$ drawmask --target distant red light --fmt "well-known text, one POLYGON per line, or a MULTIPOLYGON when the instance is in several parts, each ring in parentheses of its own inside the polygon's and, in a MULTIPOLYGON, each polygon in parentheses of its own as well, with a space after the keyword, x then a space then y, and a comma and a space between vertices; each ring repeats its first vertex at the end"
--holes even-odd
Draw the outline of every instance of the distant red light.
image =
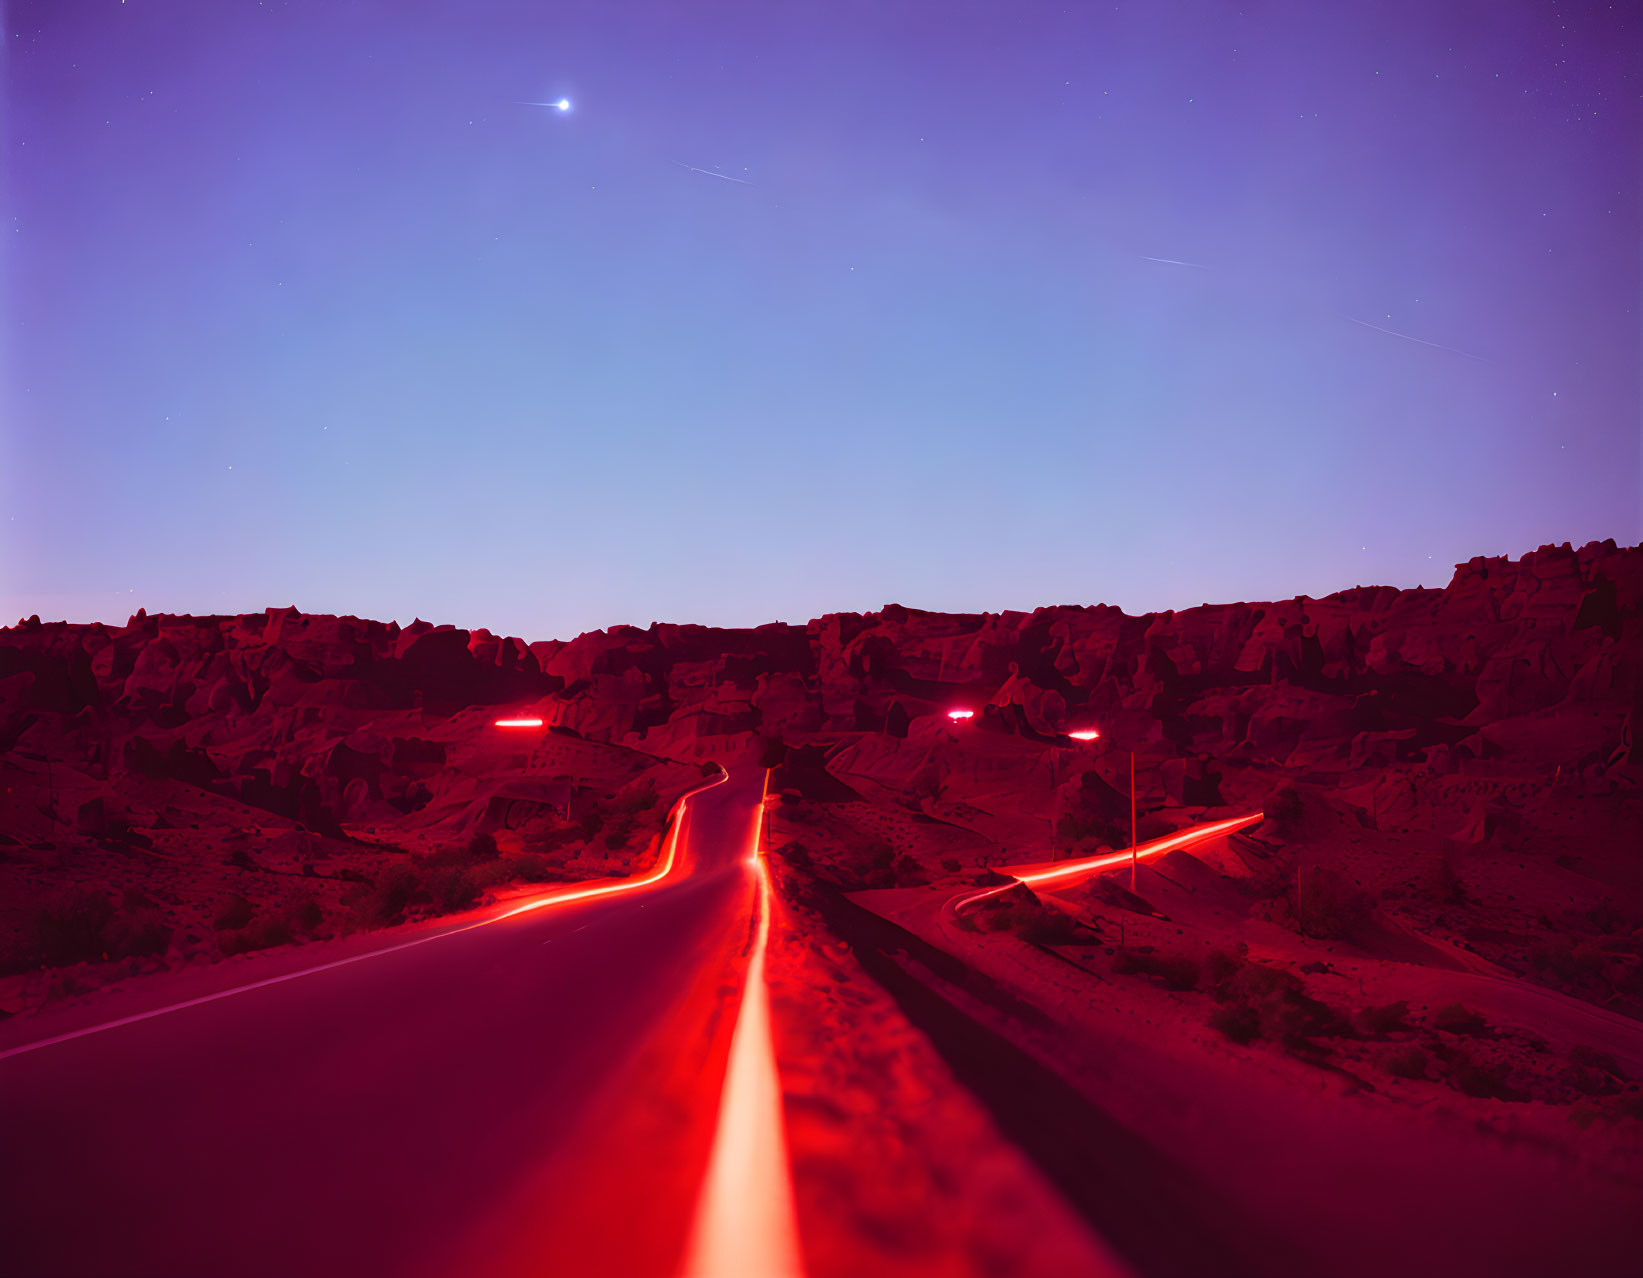
POLYGON ((1093 729, 1081 729, 1083 730, 1072 731, 1066 734, 1071 738, 1080 741, 1091 741, 1100 738, 1100 731, 1093 729))
POLYGON ((955 709, 948 712, 949 719, 956 722, 970 719, 974 717, 974 711, 970 709, 955 709))
POLYGON ((493 725, 500 728, 523 728, 540 727, 544 724, 541 718, 512 718, 510 719, 497 719, 493 725))

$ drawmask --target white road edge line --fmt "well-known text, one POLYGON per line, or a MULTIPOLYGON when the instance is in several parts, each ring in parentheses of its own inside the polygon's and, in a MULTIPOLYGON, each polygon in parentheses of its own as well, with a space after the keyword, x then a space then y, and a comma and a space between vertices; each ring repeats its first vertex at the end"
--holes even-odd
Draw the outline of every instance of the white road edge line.
POLYGON ((487 919, 410 941, 187 1000, 6 1049, 0 1050, 0 1061, 67 1042, 255 990, 262 989, 451 937, 541 908, 621 892, 644 886, 666 876, 671 871, 686 803, 694 795, 728 780, 728 772, 713 781, 687 792, 678 801, 665 855, 660 859, 658 869, 638 879, 620 881, 598 887, 546 897, 519 906, 487 919))

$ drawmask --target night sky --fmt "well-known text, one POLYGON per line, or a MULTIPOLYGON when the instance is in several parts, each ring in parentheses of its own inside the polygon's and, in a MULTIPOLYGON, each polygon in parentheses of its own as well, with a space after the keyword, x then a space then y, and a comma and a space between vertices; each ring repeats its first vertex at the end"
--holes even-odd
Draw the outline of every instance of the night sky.
POLYGON ((1106 601, 1133 611, 1325 593, 1360 583, 1443 585, 1457 560, 1565 541, 1642 539, 1639 387, 1643 9, 1624 3, 951 4, 556 4, 53 0, 5 7, 0 617, 122 621, 136 609, 223 613, 275 606, 480 626, 537 639, 652 619, 741 625, 886 604, 973 611, 1106 601))

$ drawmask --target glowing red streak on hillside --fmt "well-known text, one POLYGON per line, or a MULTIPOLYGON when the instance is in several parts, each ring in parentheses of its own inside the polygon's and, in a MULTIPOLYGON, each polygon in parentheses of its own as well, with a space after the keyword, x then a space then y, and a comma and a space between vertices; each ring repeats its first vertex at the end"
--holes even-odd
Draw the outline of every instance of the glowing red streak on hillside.
POLYGON ((955 709, 948 712, 949 719, 956 722, 971 719, 974 715, 974 711, 970 709, 955 709))
POLYGON ((540 727, 544 724, 541 718, 515 718, 513 719, 497 719, 493 725, 500 728, 515 728, 540 727))
POLYGON ((1100 738, 1100 731, 1092 729, 1084 729, 1068 732, 1067 735, 1072 739, 1084 742, 1090 741, 1100 738))
MULTIPOLYGON (((1134 858, 1149 858, 1221 835, 1232 833, 1264 819, 1264 812, 1254 813, 1197 826, 1153 841, 1141 847, 1063 863, 1047 869, 1038 869, 1027 866, 998 870, 1021 884, 1034 885, 1057 882, 1128 862, 1134 858)), ((957 912, 974 903, 1009 890, 1013 883, 964 897, 954 902, 952 908, 957 912)))

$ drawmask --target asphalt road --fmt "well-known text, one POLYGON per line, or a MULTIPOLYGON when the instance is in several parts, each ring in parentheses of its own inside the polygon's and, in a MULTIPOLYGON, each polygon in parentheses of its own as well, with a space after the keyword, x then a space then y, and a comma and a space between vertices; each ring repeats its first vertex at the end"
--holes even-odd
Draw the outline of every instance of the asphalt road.
MULTIPOLYGON (((676 1022, 679 1000, 725 971, 712 996, 733 1014, 755 900, 746 844, 760 777, 750 773, 688 800, 677 869, 664 880, 620 894, 543 908, 401 950, 0 1059, 0 1269, 12 1278, 47 1276, 405 1275, 452 1263, 474 1231, 548 1168, 573 1175, 611 1160, 595 1118, 648 1102, 642 1091, 611 1095, 640 1049, 656 1054, 656 1027, 676 1022)), ((650 1214, 651 1228, 677 1229, 700 1186, 706 1139, 681 1149, 650 1149, 650 1181, 669 1202, 650 1214)), ((708 1131, 724 1073, 698 1044, 680 1043, 675 1051, 704 1057, 696 1099, 709 1119, 690 1130, 708 1131)), ((667 1238, 655 1254, 682 1249, 683 1238, 667 1238)))

